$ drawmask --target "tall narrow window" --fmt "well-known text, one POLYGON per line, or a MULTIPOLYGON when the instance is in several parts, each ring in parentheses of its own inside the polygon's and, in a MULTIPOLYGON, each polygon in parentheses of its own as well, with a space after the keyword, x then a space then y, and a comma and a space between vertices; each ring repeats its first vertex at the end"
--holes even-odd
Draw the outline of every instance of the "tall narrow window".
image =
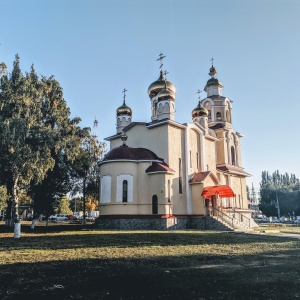
POLYGON ((235 157, 235 151, 234 146, 231 146, 231 157, 232 165, 235 165, 236 164, 235 157))
POLYGON ((192 154, 190 150, 190 166, 192 169, 192 154))
POLYGON ((182 194, 182 177, 181 162, 181 158, 179 158, 179 193, 182 194))
POLYGON ((211 121, 211 112, 212 111, 208 110, 208 120, 211 121))
POLYGON ((154 116, 158 115, 157 114, 157 102, 155 102, 154 105, 154 116))
POLYGON ((168 202, 171 202, 170 193, 170 180, 168 180, 168 181, 167 185, 168 183, 167 191, 167 196, 168 202))
POLYGON ((158 199, 157 195, 153 195, 152 198, 152 214, 158 214, 158 199))
POLYGON ((221 121, 222 119, 221 118, 221 114, 222 113, 218 112, 217 111, 216 116, 217 121, 221 121))
POLYGON ((196 156, 196 163, 197 165, 196 166, 199 171, 199 154, 197 151, 196 156))
POLYGON ((128 202, 128 182, 127 180, 123 180, 122 193, 122 202, 128 202))

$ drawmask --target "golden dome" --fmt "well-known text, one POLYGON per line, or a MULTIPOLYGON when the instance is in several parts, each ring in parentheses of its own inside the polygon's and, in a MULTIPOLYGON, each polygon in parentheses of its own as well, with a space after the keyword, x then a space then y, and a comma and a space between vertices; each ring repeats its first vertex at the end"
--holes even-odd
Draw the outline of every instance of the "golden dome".
POLYGON ((198 105, 192 112, 192 116, 193 118, 197 117, 202 116, 208 117, 208 110, 206 108, 202 107, 201 108, 200 101, 198 105))
POLYGON ((123 115, 127 115, 132 116, 132 112, 131 108, 126 105, 125 101, 124 101, 122 106, 119 107, 116 111, 117 116, 123 115))
POLYGON ((160 91, 157 95, 158 97, 158 101, 169 100, 175 101, 175 94, 172 90, 165 87, 165 88, 160 91))
POLYGON ((158 94, 159 92, 165 88, 165 81, 166 83, 167 89, 172 91, 175 96, 176 90, 176 89, 174 85, 170 82, 164 78, 162 71, 160 73, 160 77, 156 81, 151 84, 150 85, 148 89, 148 94, 150 98, 152 98, 158 94))

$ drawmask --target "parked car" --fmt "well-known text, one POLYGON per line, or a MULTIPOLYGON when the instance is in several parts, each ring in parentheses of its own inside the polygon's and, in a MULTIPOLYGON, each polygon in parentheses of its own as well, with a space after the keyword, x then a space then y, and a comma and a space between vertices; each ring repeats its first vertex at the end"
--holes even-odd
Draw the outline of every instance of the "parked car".
POLYGON ((258 217, 254 219, 257 223, 265 223, 269 222, 269 219, 265 217, 258 217))
MULTIPOLYGON (((95 220, 95 218, 90 216, 86 216, 86 221, 89 222, 94 222, 95 220)), ((81 216, 77 219, 79 220, 83 220, 84 219, 83 216, 81 216)))
POLYGON ((51 215, 49 218, 49 220, 56 221, 63 221, 68 220, 68 215, 66 214, 54 214, 56 215, 51 215))
POLYGON ((77 220, 78 218, 78 216, 76 215, 68 215, 68 219, 71 220, 77 220))

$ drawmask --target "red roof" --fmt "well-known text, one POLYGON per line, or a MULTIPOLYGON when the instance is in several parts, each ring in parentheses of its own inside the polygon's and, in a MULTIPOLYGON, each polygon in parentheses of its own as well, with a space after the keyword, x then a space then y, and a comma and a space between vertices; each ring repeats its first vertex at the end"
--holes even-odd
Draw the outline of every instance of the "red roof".
POLYGON ((159 161, 163 162, 164 160, 163 159, 158 157, 155 153, 148 149, 144 148, 132 148, 125 145, 124 145, 111 149, 107 154, 106 154, 103 160, 103 162, 107 161, 116 160, 134 160, 138 161, 149 160, 159 161))
POLYGON ((225 165, 223 166, 217 166, 217 171, 225 172, 227 173, 231 173, 239 175, 242 175, 248 177, 252 175, 248 173, 243 170, 243 168, 236 166, 229 165, 225 165))
POLYGON ((207 172, 202 172, 194 173, 192 177, 189 181, 189 183, 197 183, 202 182, 211 172, 209 171, 205 171, 207 172))
POLYGON ((202 192, 201 196, 205 197, 203 198, 211 199, 212 196, 218 195, 222 198, 227 198, 234 197, 235 195, 233 191, 229 186, 225 185, 220 185, 218 186, 209 186, 204 188, 202 192))
POLYGON ((161 163, 153 162, 151 166, 148 167, 145 171, 145 172, 149 174, 150 173, 167 172, 175 173, 175 171, 173 169, 169 168, 169 166, 165 163, 161 163))

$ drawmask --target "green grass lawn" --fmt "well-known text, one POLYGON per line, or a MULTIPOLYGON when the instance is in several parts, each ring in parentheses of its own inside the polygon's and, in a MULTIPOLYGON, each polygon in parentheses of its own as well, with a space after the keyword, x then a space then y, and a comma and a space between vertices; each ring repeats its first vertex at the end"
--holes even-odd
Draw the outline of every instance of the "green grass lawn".
POLYGON ((32 233, 29 225, 22 225, 21 238, 14 240, 12 230, 0 225, 0 299, 155 299, 293 299, 300 298, 300 263, 299 240, 273 236, 219 232, 193 231, 102 231, 96 230, 91 226, 50 224, 49 228, 39 224, 32 233))

